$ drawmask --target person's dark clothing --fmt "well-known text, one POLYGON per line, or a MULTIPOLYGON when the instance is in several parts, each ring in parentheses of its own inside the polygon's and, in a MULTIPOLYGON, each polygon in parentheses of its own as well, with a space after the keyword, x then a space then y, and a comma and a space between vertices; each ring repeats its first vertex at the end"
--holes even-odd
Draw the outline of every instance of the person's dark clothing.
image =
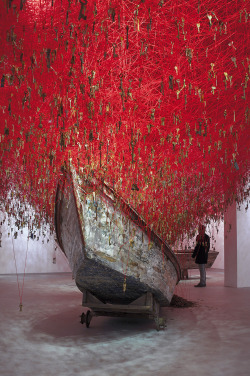
POLYGON ((210 239, 208 235, 206 233, 203 238, 204 239, 199 239, 198 235, 197 238, 197 243, 193 252, 192 257, 195 258, 195 263, 198 264, 207 264, 208 256, 208 252, 210 248, 210 239))

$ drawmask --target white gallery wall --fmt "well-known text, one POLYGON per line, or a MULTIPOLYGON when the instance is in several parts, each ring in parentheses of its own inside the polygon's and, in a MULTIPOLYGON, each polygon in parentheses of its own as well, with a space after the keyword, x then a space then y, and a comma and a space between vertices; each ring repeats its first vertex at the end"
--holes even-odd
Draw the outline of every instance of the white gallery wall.
POLYGON ((248 207, 249 200, 239 206, 235 203, 229 207, 225 214, 225 255, 225 286, 234 287, 250 287, 250 274, 249 270, 250 262, 250 245, 249 241, 250 235, 250 211, 248 207))
MULTIPOLYGON (((38 230, 32 240, 26 226, 21 231, 16 228, 13 222, 9 222, 5 215, 0 212, 0 274, 43 273, 71 272, 67 259, 55 241, 55 234, 50 234, 49 228, 39 234, 38 230), (14 236, 17 231, 17 237, 14 236)), ((249 243, 250 233, 250 210, 246 210, 247 206, 247 200, 230 217, 230 209, 228 210, 227 219, 227 225, 225 237, 227 254, 227 258, 226 263, 232 265, 237 262, 238 272, 238 286, 245 285, 247 278, 250 278, 249 268, 247 268, 246 275, 242 276, 240 271, 246 265, 250 266, 250 247, 249 243), (236 245, 241 251, 240 257, 237 258, 234 252, 236 245), (232 225, 237 219, 237 230, 232 230, 232 225)), ((211 249, 220 252, 211 268, 224 269, 224 221, 218 223, 214 222, 206 226, 206 233, 210 236, 211 242, 211 249)), ((184 249, 186 247, 194 248, 196 234, 193 238, 176 245, 174 249, 184 249)), ((232 280, 236 275, 228 268, 228 284, 237 284, 237 282, 232 280)))
POLYGON ((244 204, 237 209, 237 240, 238 252, 237 269, 238 267, 237 287, 250 287, 250 240, 249 242, 250 236, 250 209, 246 210, 246 205, 244 204))
MULTIPOLYGON (((7 217, 3 223, 4 214, 0 212, 0 274, 45 273, 71 272, 67 259, 56 242, 55 239, 55 234, 50 234, 49 228, 41 230, 40 235, 38 230, 34 233, 33 240, 30 236, 30 232, 26 226, 22 230, 18 230, 15 226, 13 219, 8 221, 7 217), (17 237, 15 239, 15 233, 17 233, 17 237)), ((211 240, 211 249, 220 252, 213 265, 213 268, 224 269, 224 226, 223 222, 217 223, 214 222, 207 226, 207 232, 211 240)), ((196 234, 194 238, 189 240, 188 244, 192 249, 195 242, 196 234)), ((184 247, 183 243, 181 246, 184 247)))
POLYGON ((218 223, 213 222, 209 227, 208 235, 210 236, 211 242, 211 249, 216 251, 219 252, 219 253, 212 266, 212 268, 220 269, 224 269, 224 223, 225 222, 221 221, 218 223))
MULTIPOLYGON (((49 229, 42 232, 46 235, 44 236, 37 231, 33 239, 31 237, 27 227, 23 228, 21 233, 20 229, 16 238, 14 234, 17 230, 13 224, 8 225, 7 219, 0 227, 0 238, 1 243, 0 250, 0 274, 4 274, 41 273, 69 272, 71 271, 66 257, 58 245, 55 240, 55 234, 51 235, 49 229)), ((213 223, 207 227, 207 232, 211 240, 211 249, 220 252, 212 267, 215 268, 224 269, 224 225, 222 221, 219 224, 213 223)), ((192 248, 195 241, 195 237, 189 241, 189 246, 192 248)))
POLYGON ((70 272, 70 270, 67 259, 55 241, 55 234, 50 234, 49 228, 43 228, 32 233, 33 239, 30 237, 31 233, 28 229, 28 226, 21 229, 16 228, 15 223, 12 219, 8 219, 4 214, 0 212, 0 274, 11 274, 34 273, 45 273, 70 272))

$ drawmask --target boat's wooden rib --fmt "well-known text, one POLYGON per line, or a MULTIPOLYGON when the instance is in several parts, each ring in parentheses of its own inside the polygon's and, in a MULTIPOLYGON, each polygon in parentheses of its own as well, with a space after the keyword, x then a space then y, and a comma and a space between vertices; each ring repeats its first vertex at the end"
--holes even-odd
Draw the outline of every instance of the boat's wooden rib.
POLYGON ((147 292, 151 292, 162 307, 170 304, 176 283, 181 279, 181 271, 177 258, 168 245, 148 227, 135 211, 110 188, 104 183, 97 185, 86 181, 82 182, 73 170, 65 173, 62 181, 58 186, 56 198, 55 223, 58 241, 69 261, 78 288, 82 291, 88 291, 104 303, 119 304, 129 304, 147 292))

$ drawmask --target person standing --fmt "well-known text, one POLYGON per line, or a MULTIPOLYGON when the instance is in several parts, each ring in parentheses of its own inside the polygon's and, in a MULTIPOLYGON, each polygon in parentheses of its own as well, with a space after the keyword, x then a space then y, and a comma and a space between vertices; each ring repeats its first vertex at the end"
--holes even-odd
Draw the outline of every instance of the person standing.
POLYGON ((194 251, 191 258, 195 258, 195 263, 198 264, 200 273, 200 280, 199 284, 195 285, 195 287, 206 287, 206 266, 208 258, 208 254, 210 247, 210 240, 209 236, 205 233, 205 227, 204 225, 200 225, 198 234, 196 238, 196 245, 194 251))

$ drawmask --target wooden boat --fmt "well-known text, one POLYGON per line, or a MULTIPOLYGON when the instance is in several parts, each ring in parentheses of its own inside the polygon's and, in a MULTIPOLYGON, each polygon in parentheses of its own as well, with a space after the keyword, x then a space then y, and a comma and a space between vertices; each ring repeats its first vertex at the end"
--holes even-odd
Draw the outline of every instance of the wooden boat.
MULTIPOLYGON (((178 259, 181 269, 181 278, 183 279, 187 278, 188 280, 188 270, 191 269, 198 269, 198 265, 195 263, 195 259, 193 258, 192 257, 193 250, 192 249, 190 250, 185 250, 187 251, 179 250, 175 252, 175 253, 178 259)), ((215 260, 219 253, 219 252, 211 250, 208 253, 208 261, 206 265, 206 268, 210 268, 213 264, 215 260)))
POLYGON ((55 223, 58 242, 69 261, 77 287, 85 294, 86 290, 104 304, 112 304, 127 305, 137 300, 142 296, 149 293, 156 299, 160 306, 166 306, 170 304, 175 288, 181 277, 181 271, 177 258, 168 245, 148 227, 135 211, 109 187, 104 183, 97 182, 94 178, 83 182, 72 168, 71 171, 65 172, 62 180, 58 187, 56 198, 55 223))

